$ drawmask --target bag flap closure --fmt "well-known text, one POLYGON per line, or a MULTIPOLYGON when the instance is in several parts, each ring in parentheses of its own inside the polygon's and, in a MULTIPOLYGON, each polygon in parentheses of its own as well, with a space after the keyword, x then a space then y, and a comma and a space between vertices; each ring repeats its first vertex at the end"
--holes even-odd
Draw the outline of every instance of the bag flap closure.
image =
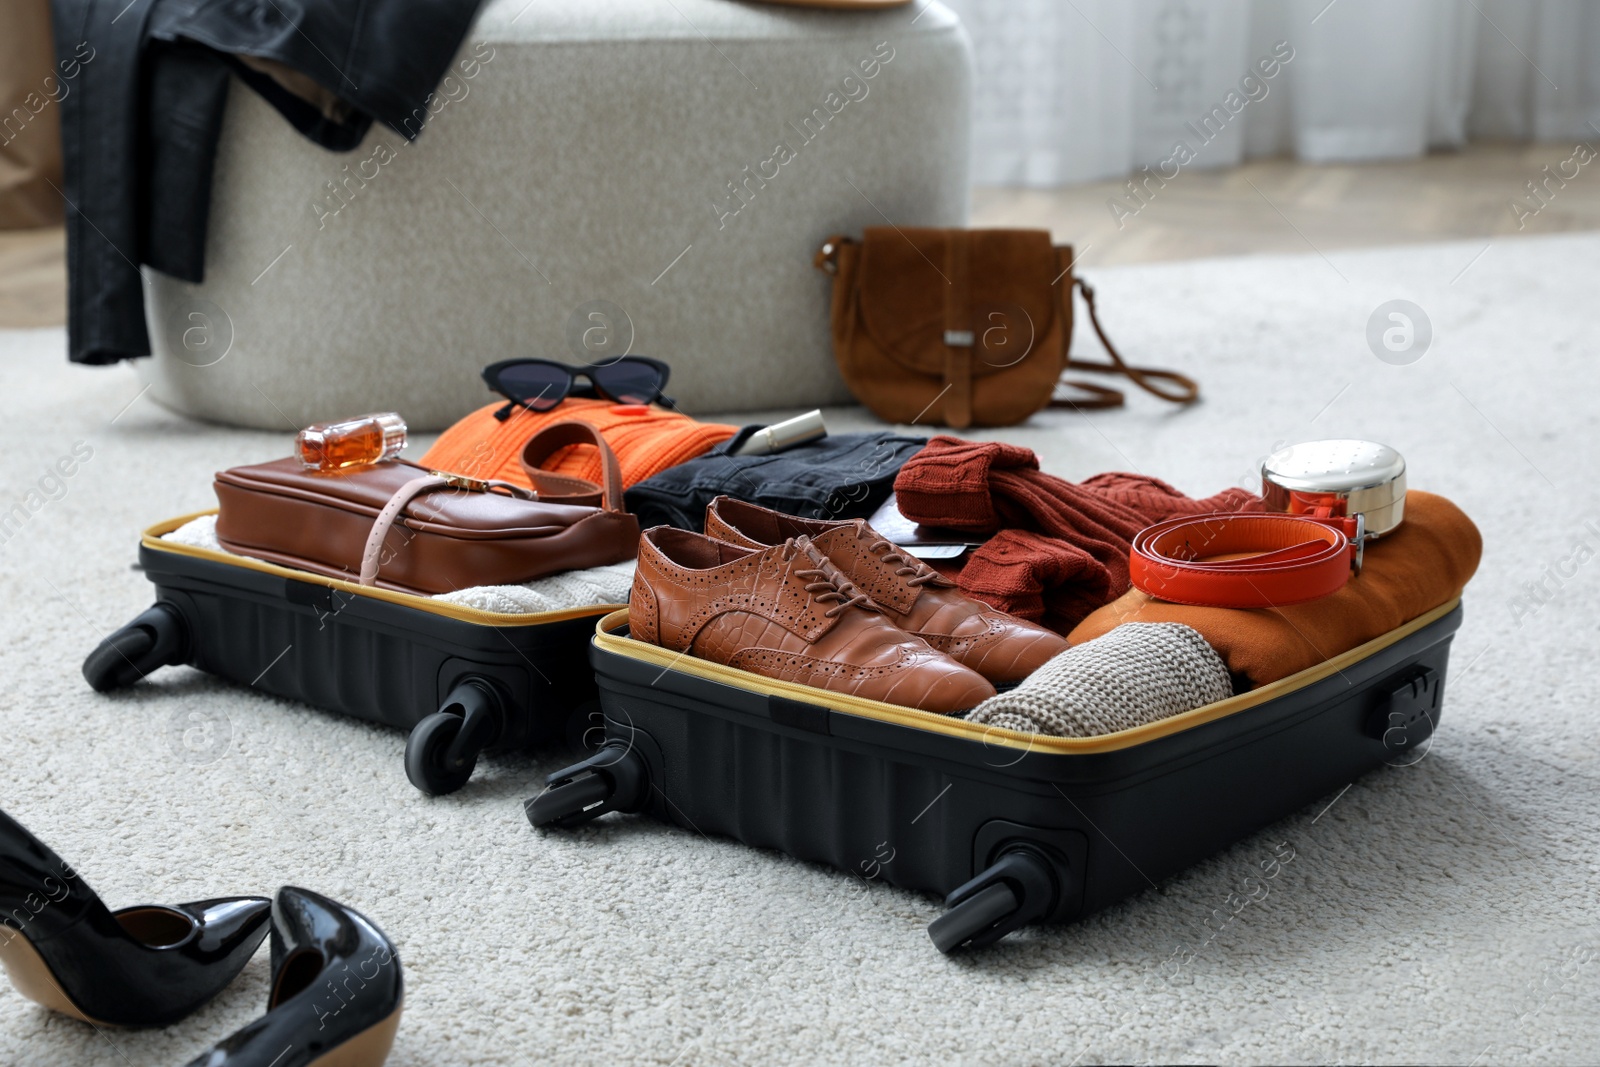
MULTIPOLYGON (((517 499, 501 492, 487 492, 444 486, 419 496, 404 507, 403 520, 406 526, 466 539, 489 539, 540 536, 558 532, 600 512, 598 508, 517 499)), ((373 518, 405 483, 430 472, 427 468, 401 459, 330 472, 308 471, 295 457, 235 468, 216 473, 217 482, 244 490, 334 507, 373 518)))
POLYGON ((885 227, 865 229, 857 269, 860 319, 875 342, 896 361, 918 373, 943 377, 950 347, 946 336, 952 321, 968 323, 953 339, 958 345, 970 339, 972 374, 982 376, 1016 364, 1052 326, 1057 306, 1056 277, 1060 272, 1050 234, 1044 230, 957 230, 885 227), (953 241, 966 243, 964 264, 956 265, 961 249, 952 247, 953 241))

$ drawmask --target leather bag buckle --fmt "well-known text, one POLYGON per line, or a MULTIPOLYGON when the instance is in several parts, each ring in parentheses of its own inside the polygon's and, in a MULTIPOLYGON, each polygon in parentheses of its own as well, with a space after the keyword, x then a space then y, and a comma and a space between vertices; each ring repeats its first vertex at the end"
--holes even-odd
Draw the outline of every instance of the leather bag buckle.
POLYGON ((488 492, 491 487, 489 481, 458 474, 440 471, 432 471, 433 475, 442 479, 446 486, 474 492, 488 492))

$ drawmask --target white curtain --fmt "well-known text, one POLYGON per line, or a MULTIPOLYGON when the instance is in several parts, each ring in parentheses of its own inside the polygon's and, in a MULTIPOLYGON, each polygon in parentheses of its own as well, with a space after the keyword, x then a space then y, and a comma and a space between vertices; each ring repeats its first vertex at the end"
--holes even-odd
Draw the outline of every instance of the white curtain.
POLYGON ((1126 175, 1143 167, 1223 167, 1255 156, 1290 155, 1312 162, 1402 159, 1476 138, 1600 142, 1600 2, 1570 0, 942 0, 964 18, 976 52, 974 179, 978 184, 1050 186, 1126 175))

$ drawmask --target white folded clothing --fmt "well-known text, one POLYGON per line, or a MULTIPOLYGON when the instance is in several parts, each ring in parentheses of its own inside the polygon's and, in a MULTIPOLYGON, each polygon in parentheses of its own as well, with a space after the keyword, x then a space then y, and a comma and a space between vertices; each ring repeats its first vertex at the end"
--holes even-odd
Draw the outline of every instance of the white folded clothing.
MULTIPOLYGON (((437 595, 432 599, 488 612, 508 614, 532 614, 598 605, 627 604, 636 562, 630 561, 561 573, 517 585, 477 586, 437 595)), ((199 517, 162 536, 163 540, 229 554, 219 543, 215 530, 216 518, 214 514, 199 517)))

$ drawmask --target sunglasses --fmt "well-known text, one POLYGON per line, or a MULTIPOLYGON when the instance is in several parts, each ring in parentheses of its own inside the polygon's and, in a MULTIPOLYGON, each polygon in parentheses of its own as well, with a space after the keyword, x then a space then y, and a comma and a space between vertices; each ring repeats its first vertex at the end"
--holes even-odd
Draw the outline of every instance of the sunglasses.
POLYGON ((513 359, 495 363, 482 370, 482 376, 491 390, 507 398, 509 402, 494 413, 498 420, 505 421, 517 405, 541 413, 550 411, 568 397, 599 397, 626 404, 658 404, 673 409, 675 401, 662 393, 670 374, 670 367, 661 361, 639 356, 623 356, 605 363, 576 367, 541 359, 513 359))

